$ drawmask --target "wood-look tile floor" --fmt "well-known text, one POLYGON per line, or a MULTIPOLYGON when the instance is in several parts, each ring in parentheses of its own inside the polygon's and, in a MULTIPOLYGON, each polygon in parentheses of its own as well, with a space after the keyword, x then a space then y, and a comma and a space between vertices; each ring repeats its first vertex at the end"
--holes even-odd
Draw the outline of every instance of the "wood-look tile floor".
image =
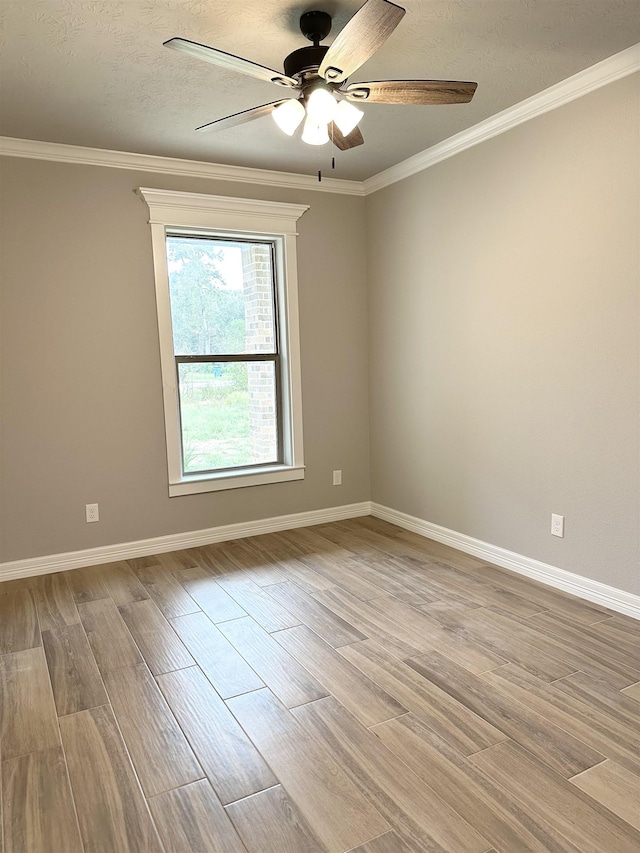
POLYGON ((0 584, 0 743, 1 775, 0 848, 6 853, 152 853, 247 853, 404 853, 408 851, 637 853, 640 849, 640 622, 563 594, 377 520, 364 518, 0 584))

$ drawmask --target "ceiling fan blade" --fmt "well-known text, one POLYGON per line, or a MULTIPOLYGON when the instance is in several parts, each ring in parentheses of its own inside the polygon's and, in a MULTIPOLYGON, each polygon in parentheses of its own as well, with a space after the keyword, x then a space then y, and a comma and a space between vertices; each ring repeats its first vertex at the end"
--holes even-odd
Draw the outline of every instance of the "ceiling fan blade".
POLYGON ((338 149, 343 151, 364 144, 364 139, 359 127, 355 128, 345 137, 333 121, 328 126, 329 135, 335 145, 338 149))
POLYGON ((274 102, 251 108, 229 116, 218 119, 196 128, 197 131, 204 132, 212 130, 225 130, 249 122, 267 115, 271 114, 275 108, 284 102, 284 100, 280 100, 274 102))
POLYGON ((472 99, 478 84, 471 82, 416 80, 402 80, 398 81, 379 81, 350 84, 345 91, 347 99, 354 102, 362 101, 370 103, 431 105, 468 103, 472 99))
POLYGON ((388 38, 404 16, 406 10, 386 0, 367 0, 348 22, 330 46, 319 68, 319 74, 328 81, 338 83, 342 82, 361 66, 388 38))
POLYGON ((162 45, 171 49, 183 52, 197 58, 237 72, 245 74, 267 82, 272 82, 285 87, 294 88, 298 87, 297 81, 281 73, 248 60, 214 48, 181 38, 176 37, 167 41, 162 45))

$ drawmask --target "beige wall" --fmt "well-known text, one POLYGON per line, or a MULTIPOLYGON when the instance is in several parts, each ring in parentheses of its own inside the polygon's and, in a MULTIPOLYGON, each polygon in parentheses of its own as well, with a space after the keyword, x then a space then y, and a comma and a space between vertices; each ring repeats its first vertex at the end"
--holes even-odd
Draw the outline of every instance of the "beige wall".
POLYGON ((2 186, 2 374, 0 383, 2 423, 2 464, 0 486, 1 560, 8 561, 368 500, 369 483, 364 199, 320 192, 271 189, 251 185, 172 177, 122 170, 5 158, 0 158, 2 186), (161 384, 148 208, 133 192, 139 185, 310 204, 299 224, 298 257, 306 476, 304 481, 174 498, 168 498, 161 384), (83 506, 90 501, 100 504, 100 523, 87 525, 83 506), (343 468, 343 487, 332 487, 332 471, 343 468))
POLYGON ((640 593, 639 512, 639 159, 638 74, 597 91, 375 194, 368 201, 372 500, 627 591, 640 593), (566 538, 550 536, 550 513, 566 515, 566 538))

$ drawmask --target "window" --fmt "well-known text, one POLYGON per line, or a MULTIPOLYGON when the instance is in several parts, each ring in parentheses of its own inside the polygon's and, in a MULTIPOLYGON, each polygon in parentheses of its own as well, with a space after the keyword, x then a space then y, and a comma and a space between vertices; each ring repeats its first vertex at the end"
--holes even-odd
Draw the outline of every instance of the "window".
POLYGON ((163 384, 170 496, 300 479, 304 477, 298 327, 295 228, 305 206, 147 189, 139 189, 150 210, 163 384))

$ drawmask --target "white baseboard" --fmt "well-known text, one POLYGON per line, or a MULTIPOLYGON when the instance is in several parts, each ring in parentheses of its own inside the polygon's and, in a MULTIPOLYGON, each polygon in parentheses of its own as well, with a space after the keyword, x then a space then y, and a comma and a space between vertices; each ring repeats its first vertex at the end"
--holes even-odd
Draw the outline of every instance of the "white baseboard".
POLYGON ((491 563, 528 577, 547 585, 640 620, 640 596, 624 591, 519 554, 384 506, 376 503, 371 503, 371 515, 428 538, 447 545, 491 563))
POLYGON ((170 535, 58 554, 0 563, 0 581, 22 578, 161 553, 300 527, 326 523, 370 514, 372 504, 365 502, 298 513, 170 535))
POLYGON ((499 547, 376 503, 365 502, 292 514, 129 542, 58 554, 0 563, 0 581, 22 578, 172 551, 273 532, 363 516, 372 515, 409 530, 552 587, 640 620, 640 596, 635 595, 499 547))

